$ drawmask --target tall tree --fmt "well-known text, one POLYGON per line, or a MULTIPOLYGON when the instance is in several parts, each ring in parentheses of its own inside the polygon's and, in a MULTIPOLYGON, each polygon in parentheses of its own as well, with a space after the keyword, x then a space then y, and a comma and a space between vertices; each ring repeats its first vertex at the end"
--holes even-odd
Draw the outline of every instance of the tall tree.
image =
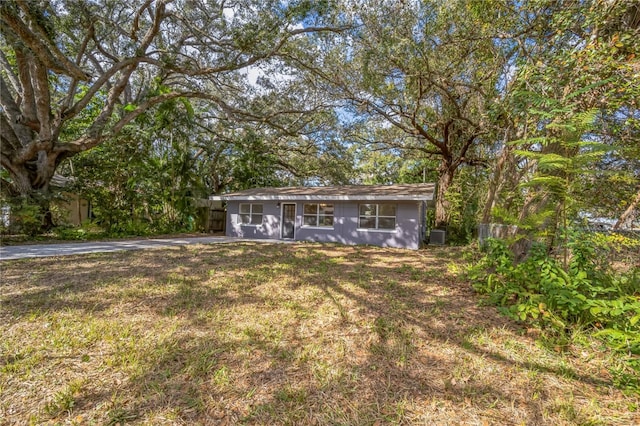
MULTIPOLYGON (((269 121, 274 118, 246 108, 246 69, 267 62, 292 40, 304 34, 326 29, 314 25, 323 13, 310 2, 244 1, 227 6, 225 2, 190 0, 135 0, 127 2, 104 0, 92 2, 28 0, 0 2, 0 106, 1 138, 0 163, 9 175, 1 181, 4 194, 28 196, 47 193, 56 168, 64 159, 93 148, 120 132, 142 113, 171 99, 190 97, 204 99, 217 116, 249 121, 269 121)), ((306 111, 288 111, 300 115, 306 111)))
POLYGON ((481 146, 493 142, 501 94, 510 71, 510 60, 516 45, 509 38, 510 31, 514 31, 520 18, 513 5, 502 2, 425 2, 356 1, 344 3, 344 15, 350 18, 353 29, 344 35, 339 44, 330 39, 324 48, 316 48, 312 53, 319 58, 315 72, 324 79, 333 92, 345 100, 345 114, 368 118, 365 125, 368 132, 360 134, 360 141, 375 149, 390 149, 400 152, 416 151, 425 157, 437 159, 438 186, 436 208, 436 226, 447 225, 449 205, 446 194, 459 168, 464 165, 478 166, 485 163, 481 146))
MULTIPOLYGON (((560 5, 555 2, 523 2, 523 9, 544 18, 522 40, 522 50, 519 54, 513 96, 508 99, 515 125, 523 136, 511 145, 520 149, 520 155, 510 161, 521 169, 519 179, 505 186, 505 192, 521 194, 521 202, 509 206, 513 220, 522 223, 529 220, 533 232, 553 236, 567 222, 566 205, 573 206, 569 220, 576 220, 579 213, 607 214, 621 215, 625 207, 632 205, 640 174, 637 140, 639 119, 638 50, 636 39, 640 34, 640 9, 630 2, 606 1, 586 1, 560 5)), ((497 213, 510 215, 503 201, 497 203, 497 213)))

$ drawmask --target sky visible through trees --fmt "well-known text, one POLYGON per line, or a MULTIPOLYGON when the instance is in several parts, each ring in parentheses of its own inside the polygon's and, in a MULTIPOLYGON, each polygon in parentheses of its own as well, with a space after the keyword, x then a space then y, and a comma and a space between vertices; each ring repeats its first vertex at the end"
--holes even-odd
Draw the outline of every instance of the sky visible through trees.
POLYGON ((46 226, 48 205, 59 189, 50 186, 55 173, 71 178, 77 192, 92 200, 106 225, 134 216, 147 223, 171 205, 176 223, 184 223, 191 214, 188 199, 249 187, 318 184, 438 182, 438 195, 431 223, 468 238, 476 222, 521 223, 553 232, 564 221, 578 221, 586 215, 619 219, 619 226, 629 226, 635 220, 640 191, 638 85, 640 69, 637 46, 640 12, 635 2, 615 1, 379 1, 243 1, 231 3, 188 0, 74 2, 62 1, 6 1, 1 3, 0 52, 2 198, 14 206, 38 205, 46 226))

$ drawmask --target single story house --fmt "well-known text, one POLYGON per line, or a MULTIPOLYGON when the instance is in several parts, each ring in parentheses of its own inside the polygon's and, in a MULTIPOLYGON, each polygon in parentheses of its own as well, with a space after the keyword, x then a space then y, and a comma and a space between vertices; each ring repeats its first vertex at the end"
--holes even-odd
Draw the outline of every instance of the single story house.
POLYGON ((276 239, 301 241, 334 242, 346 244, 366 244, 387 247, 418 249, 425 239, 427 203, 433 201, 435 185, 431 184, 363 185, 312 187, 258 188, 209 197, 213 201, 227 201, 226 236, 254 239, 276 239))

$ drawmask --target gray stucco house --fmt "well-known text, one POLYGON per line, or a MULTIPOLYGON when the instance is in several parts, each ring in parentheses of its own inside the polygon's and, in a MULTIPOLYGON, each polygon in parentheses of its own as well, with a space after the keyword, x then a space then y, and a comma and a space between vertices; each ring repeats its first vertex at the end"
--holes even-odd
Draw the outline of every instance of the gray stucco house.
POLYGON ((368 244, 387 247, 418 249, 425 238, 427 204, 433 200, 435 184, 381 185, 365 185, 313 187, 258 188, 209 197, 213 201, 227 201, 226 236, 254 239, 285 239, 301 241, 332 242, 347 244, 368 244))

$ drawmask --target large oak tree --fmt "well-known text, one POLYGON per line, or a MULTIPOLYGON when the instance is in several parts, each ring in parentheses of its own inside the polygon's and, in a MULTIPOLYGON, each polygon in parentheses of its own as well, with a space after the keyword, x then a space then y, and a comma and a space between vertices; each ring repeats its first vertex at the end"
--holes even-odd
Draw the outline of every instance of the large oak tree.
POLYGON ((344 115, 353 117, 362 124, 357 138, 371 149, 386 150, 437 161, 436 226, 445 226, 448 221, 449 207, 447 193, 460 167, 485 165, 484 148, 493 143, 500 116, 500 101, 509 78, 514 53, 518 47, 513 37, 528 22, 517 14, 517 3, 491 2, 440 2, 436 1, 406 2, 372 1, 364 2, 343 2, 343 19, 348 20, 352 29, 344 34, 340 41, 327 40, 313 51, 317 59, 312 71, 324 79, 328 89, 344 100, 344 115))
POLYGON ((47 193, 56 169, 64 159, 93 148, 116 135, 143 113, 169 100, 179 98, 199 98, 210 115, 219 118, 279 124, 282 115, 304 115, 305 108, 274 113, 273 108, 258 112, 250 107, 251 87, 246 85, 248 70, 269 62, 287 44, 306 33, 329 29, 315 26, 323 13, 310 2, 242 1, 226 6, 224 1, 174 0, 102 0, 93 2, 28 0, 0 2, 0 116, 1 138, 0 163, 6 172, 2 180, 2 190, 5 195, 30 197, 47 193))

